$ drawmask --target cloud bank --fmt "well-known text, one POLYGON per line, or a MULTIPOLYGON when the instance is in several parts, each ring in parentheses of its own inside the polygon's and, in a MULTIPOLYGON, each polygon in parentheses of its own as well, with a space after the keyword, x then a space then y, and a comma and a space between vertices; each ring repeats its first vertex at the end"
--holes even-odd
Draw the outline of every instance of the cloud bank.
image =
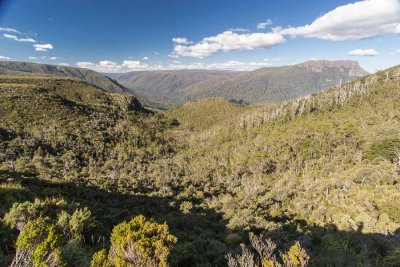
POLYGON ((10 32, 15 33, 21 34, 22 33, 17 30, 13 28, 5 27, 0 27, 0 31, 10 32))
POLYGON ((32 38, 20 38, 15 35, 7 34, 3 34, 3 38, 4 37, 8 39, 10 39, 20 42, 35 42, 37 41, 32 38))
POLYGON ((374 49, 356 49, 348 52, 348 55, 353 56, 376 56, 380 54, 374 49))
POLYGON ((298 36, 302 36, 308 38, 314 38, 335 41, 358 40, 370 38, 382 35, 395 34, 400 34, 400 0, 367 0, 341 6, 323 15, 310 24, 298 27, 291 27, 284 29, 278 29, 278 32, 283 35, 298 36))
POLYGON ((231 31, 226 31, 215 36, 206 37, 200 42, 190 45, 178 44, 174 46, 174 49, 171 55, 180 56, 186 56, 198 58, 203 58, 218 52, 222 51, 226 52, 234 50, 252 50, 258 48, 269 48, 285 42, 285 40, 281 34, 273 33, 239 33, 231 31))
POLYGON ((42 51, 44 52, 50 50, 54 48, 51 44, 34 44, 33 47, 34 47, 36 51, 42 51))
POLYGON ((172 61, 168 63, 156 64, 147 64, 142 62, 138 60, 125 60, 120 64, 112 61, 106 60, 102 60, 97 63, 91 62, 81 61, 74 64, 79 67, 84 68, 91 69, 98 72, 107 73, 112 73, 138 71, 165 70, 197 69, 218 70, 245 71, 255 70, 256 69, 269 66, 268 62, 264 61, 260 62, 251 62, 229 61, 217 63, 203 64, 205 63, 197 63, 183 64, 179 61, 172 61))
POLYGON ((265 20, 267 21, 261 22, 257 25, 257 29, 266 29, 267 26, 272 25, 272 20, 270 19, 265 20))
MULTIPOLYGON (((324 14, 309 24, 302 26, 285 28, 281 27, 272 28, 272 32, 264 33, 249 33, 235 29, 223 32, 214 36, 206 37, 196 43, 188 41, 187 38, 173 38, 174 48, 170 56, 175 57, 183 56, 199 58, 203 58, 222 51, 226 52, 234 50, 250 50, 258 48, 268 48, 285 43, 285 36, 298 37, 313 38, 334 41, 339 41, 360 40, 385 35, 400 34, 400 0, 365 0, 350 4, 342 5, 324 14)), ((270 19, 257 24, 257 29, 264 29, 273 23, 270 19)))

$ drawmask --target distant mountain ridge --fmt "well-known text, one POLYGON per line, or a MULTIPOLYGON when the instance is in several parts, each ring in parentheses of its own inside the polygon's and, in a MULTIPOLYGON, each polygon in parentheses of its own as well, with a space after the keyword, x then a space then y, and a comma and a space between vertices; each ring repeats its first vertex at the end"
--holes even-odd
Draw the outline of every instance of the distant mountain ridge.
POLYGON ((314 93, 355 79, 369 74, 355 61, 344 60, 334 61, 321 60, 317 61, 313 60, 295 65, 276 67, 268 67, 246 72, 240 72, 213 70, 175 70, 131 72, 127 73, 101 74, 92 70, 74 67, 13 61, 0 61, 0 74, 15 75, 24 75, 68 77, 79 79, 108 92, 123 92, 134 94, 142 104, 148 107, 165 108, 172 108, 187 102, 195 101, 207 98, 221 97, 239 103, 246 104, 283 101, 314 93))
POLYGON ((180 96, 181 92, 193 85, 201 82, 215 79, 219 80, 233 77, 241 73, 240 72, 224 71, 212 70, 195 69, 191 70, 172 70, 150 71, 137 71, 125 73, 109 74, 105 74, 114 79, 127 88, 156 102, 160 103, 161 106, 167 108, 173 107, 182 103, 182 100, 180 96))
POLYGON ((357 77, 361 77, 369 74, 368 72, 361 68, 358 62, 357 61, 343 60, 334 61, 322 60, 311 60, 303 63, 297 64, 298 67, 306 68, 307 70, 317 72, 321 72, 326 69, 339 69, 347 72, 349 76, 357 77))
POLYGON ((47 75, 61 77, 65 77, 76 78, 86 82, 108 92, 125 92, 128 90, 111 78, 99 73, 92 70, 81 68, 57 65, 43 64, 27 62, 7 61, 0 61, 0 74, 15 75, 47 75))
POLYGON ((368 72, 361 68, 358 62, 347 60, 329 61, 325 60, 311 61, 288 66, 261 68, 253 71, 245 72, 212 71, 208 70, 182 70, 160 71, 133 72, 122 74, 111 74, 113 78, 126 87, 141 94, 167 108, 174 107, 189 101, 195 101, 206 98, 220 97, 242 103, 251 103, 271 102, 287 100, 313 93, 350 81, 368 74, 368 72))

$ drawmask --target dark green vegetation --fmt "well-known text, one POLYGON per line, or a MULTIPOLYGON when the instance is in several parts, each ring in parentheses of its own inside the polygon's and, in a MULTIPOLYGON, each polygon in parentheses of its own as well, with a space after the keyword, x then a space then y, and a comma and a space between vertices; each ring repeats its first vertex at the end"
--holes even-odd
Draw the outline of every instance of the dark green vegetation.
POLYGON ((64 66, 44 64, 31 63, 27 62, 5 61, 0 61, 0 74, 7 75, 20 75, 27 76, 25 75, 38 76, 53 76, 74 78, 79 79, 97 87, 104 90, 108 92, 123 92, 128 90, 114 80, 106 76, 91 70, 80 68, 64 66))
POLYGON ((124 86, 152 100, 161 107, 170 108, 189 101, 194 101, 206 98, 219 97, 240 102, 246 104, 288 100, 327 89, 340 83, 344 83, 369 74, 354 61, 309 61, 304 63, 290 66, 261 68, 254 71, 244 72, 232 72, 197 70, 150 71, 140 72, 134 72, 110 75, 124 86))
POLYGON ((8 265, 19 251, 33 250, 32 261, 62 262, 69 266, 108 266, 110 262, 116 266, 127 266, 128 252, 140 251, 139 259, 164 267, 166 258, 170 266, 234 266, 239 262, 268 266, 347 266, 398 266, 400 262, 400 135, 400 67, 396 67, 324 92, 284 103, 244 107, 222 99, 211 99, 187 104, 164 113, 146 111, 133 96, 106 93, 75 80, 44 77, 0 77, 0 88, 0 238, 1 264, 8 265), (40 226, 34 233, 27 231, 34 223, 40 226), (35 237, 35 246, 26 246, 31 236, 35 237), (140 234, 151 228, 150 235, 140 234), (161 246, 163 253, 153 253, 161 246))
POLYGON ((106 74, 116 80, 127 88, 140 95, 152 100, 154 106, 162 108, 169 108, 174 107, 184 102, 182 92, 192 85, 199 83, 203 81, 214 80, 218 81, 224 79, 231 78, 241 73, 237 72, 219 71, 201 70, 167 70, 163 71, 137 71, 126 73, 106 74))

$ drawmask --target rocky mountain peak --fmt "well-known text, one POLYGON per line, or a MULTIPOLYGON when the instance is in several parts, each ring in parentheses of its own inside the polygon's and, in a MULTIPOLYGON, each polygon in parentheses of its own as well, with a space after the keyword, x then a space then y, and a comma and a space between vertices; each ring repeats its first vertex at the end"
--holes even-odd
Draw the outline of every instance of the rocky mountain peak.
POLYGON ((297 66, 300 67, 305 68, 309 71, 314 72, 321 72, 327 69, 339 69, 344 72, 348 72, 349 76, 357 77, 361 77, 370 74, 362 68, 361 67, 357 61, 347 60, 330 61, 326 60, 311 60, 303 63, 298 64, 297 66))

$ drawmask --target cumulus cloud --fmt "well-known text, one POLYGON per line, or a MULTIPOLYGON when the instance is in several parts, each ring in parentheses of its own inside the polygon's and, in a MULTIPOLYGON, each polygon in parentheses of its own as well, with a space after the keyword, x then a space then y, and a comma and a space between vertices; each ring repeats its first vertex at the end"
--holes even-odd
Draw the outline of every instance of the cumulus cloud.
POLYGON ((54 48, 51 44, 34 44, 33 47, 34 47, 36 51, 42 51, 44 52, 54 48))
POLYGON ((91 69, 98 72, 109 73, 124 72, 141 70, 145 70, 150 69, 148 65, 143 63, 138 60, 124 60, 121 65, 117 63, 112 61, 107 60, 103 60, 96 63, 84 61, 77 62, 75 65, 79 67, 84 68, 91 69))
POLYGON ((146 64, 142 63, 138 60, 124 60, 122 66, 127 68, 128 69, 132 71, 140 70, 144 70, 148 69, 149 66, 146 64))
POLYGON ((15 35, 7 34, 3 34, 4 37, 10 39, 20 42, 35 42, 37 41, 31 38, 20 38, 15 35))
POLYGON ((177 37, 179 38, 172 38, 172 41, 177 44, 185 44, 185 45, 193 43, 190 41, 189 42, 187 38, 181 38, 177 37))
POLYGON ((195 57, 198 58, 203 58, 218 52, 223 51, 225 52, 233 50, 250 50, 258 48, 265 48, 272 47, 285 42, 285 40, 281 34, 277 33, 245 33, 241 34, 231 31, 226 31, 218 35, 204 38, 202 41, 191 45, 185 45, 179 44, 174 46, 174 49, 171 55, 195 57))
POLYGON ((59 59, 59 57, 57 57, 53 56, 55 57, 51 57, 48 59, 55 60, 59 59))
POLYGON ((227 61, 229 62, 215 63, 209 64, 205 66, 206 69, 215 70, 223 70, 242 71, 248 71, 256 69, 263 67, 267 67, 269 64, 266 62, 247 62, 231 61, 227 61))
POLYGON ((36 60, 37 58, 38 57, 30 56, 27 58, 30 60, 36 60))
POLYGON ((301 36, 308 38, 316 38, 326 40, 338 41, 353 40, 359 40, 383 35, 394 34, 400 34, 400 0, 366 0, 340 6, 316 19, 310 24, 298 27, 291 27, 284 29, 277 29, 282 35, 301 36))
POLYGON ((138 60, 125 60, 120 64, 112 61, 104 60, 97 63, 82 61, 75 64, 77 66, 83 68, 91 69, 95 71, 105 73, 128 72, 133 71, 156 70, 169 70, 192 69, 224 70, 239 71, 248 71, 268 66, 268 62, 263 61, 261 62, 250 62, 230 61, 213 63, 205 64, 201 62, 184 64, 179 61, 173 61, 169 63, 164 63, 156 64, 152 65, 144 63, 138 60))
POLYGON ((11 58, 9 57, 0 55, 0 60, 8 60, 11 58))
POLYGON ((237 32, 249 32, 250 30, 246 28, 231 28, 229 29, 228 30, 228 31, 237 32))
POLYGON ((164 65, 150 66, 150 70, 171 70, 192 69, 196 69, 219 70, 242 71, 249 71, 268 66, 268 62, 244 62, 236 61, 232 60, 232 61, 221 62, 205 64, 203 63, 199 63, 183 64, 178 61, 173 62, 170 64, 164 65))
POLYGON ((0 27, 0 31, 11 32, 16 33, 20 33, 18 34, 22 33, 17 30, 12 28, 6 27, 0 27))
POLYGON ((257 29, 265 29, 268 27, 266 26, 272 25, 272 21, 271 19, 267 19, 266 21, 261 22, 257 25, 257 29))
POLYGON ((146 56, 142 58, 144 59, 142 60, 146 60, 150 59, 146 56))
POLYGON ((353 56, 377 56, 379 53, 374 49, 356 49, 348 52, 348 55, 353 56))
POLYGON ((175 58, 179 58, 179 55, 171 53, 171 54, 168 55, 168 57, 175 58))

